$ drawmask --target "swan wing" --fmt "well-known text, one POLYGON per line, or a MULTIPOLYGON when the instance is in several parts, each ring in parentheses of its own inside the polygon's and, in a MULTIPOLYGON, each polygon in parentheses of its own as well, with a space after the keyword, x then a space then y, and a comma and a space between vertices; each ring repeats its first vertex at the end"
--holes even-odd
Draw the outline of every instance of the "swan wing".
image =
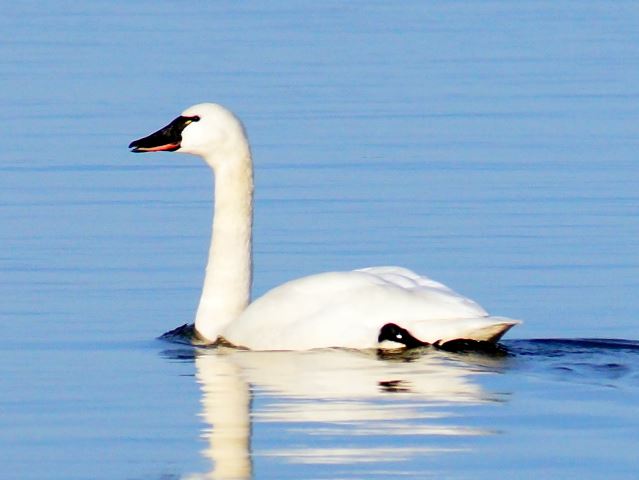
POLYGON ((374 267, 348 272, 331 272, 314 275, 291 281, 275 288, 253 302, 242 315, 225 329, 222 336, 233 344, 256 350, 302 350, 316 348, 339 347, 363 349, 380 347, 377 339, 382 326, 387 323, 395 323, 405 328, 422 341, 432 343, 438 340, 466 338, 472 333, 480 339, 497 339, 516 322, 505 319, 494 320, 476 303, 440 283, 400 267, 374 267))

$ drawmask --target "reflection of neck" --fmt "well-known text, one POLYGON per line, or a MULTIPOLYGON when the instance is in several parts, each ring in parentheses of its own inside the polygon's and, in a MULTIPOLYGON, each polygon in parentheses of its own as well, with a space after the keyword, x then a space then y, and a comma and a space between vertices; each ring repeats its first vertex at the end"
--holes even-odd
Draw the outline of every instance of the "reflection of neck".
POLYGON ((225 326, 237 318, 246 308, 250 300, 251 276, 252 271, 251 252, 252 208, 253 185, 251 156, 247 149, 233 152, 233 157, 217 164, 215 168, 215 184, 214 217, 211 243, 204 284, 195 322, 196 331, 210 342, 215 341, 225 326))
POLYGON ((196 356, 197 377, 202 390, 203 418, 211 427, 205 434, 211 443, 203 453, 212 460, 215 466, 210 478, 217 479, 247 479, 251 477, 252 469, 250 458, 250 424, 249 419, 250 397, 248 386, 241 376, 239 369, 220 355, 212 352, 196 356))

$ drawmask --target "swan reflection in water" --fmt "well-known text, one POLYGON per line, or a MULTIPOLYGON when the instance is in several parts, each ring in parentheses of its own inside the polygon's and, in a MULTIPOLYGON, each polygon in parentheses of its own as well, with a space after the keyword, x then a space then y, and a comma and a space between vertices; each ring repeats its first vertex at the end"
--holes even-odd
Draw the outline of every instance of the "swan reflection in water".
POLYGON ((202 416, 207 425, 204 434, 209 444, 203 453, 214 464, 210 473, 187 475, 186 479, 235 479, 252 478, 252 457, 260 457, 291 464, 341 465, 394 461, 396 472, 401 471, 401 464, 417 456, 455 451, 460 448, 438 445, 437 439, 447 436, 471 436, 492 434, 490 430, 461 425, 459 417, 453 419, 452 407, 504 401, 503 396, 488 393, 472 377, 493 373, 503 367, 504 359, 484 356, 458 355, 428 350, 383 355, 373 352, 330 349, 301 352, 257 352, 220 348, 190 349, 196 365, 196 377, 202 391, 202 416), (291 435, 279 435, 277 445, 251 452, 252 424, 271 424, 278 432, 284 431, 291 435), (281 446, 282 438, 289 439, 288 446, 281 446), (310 446, 291 445, 300 440, 310 446))

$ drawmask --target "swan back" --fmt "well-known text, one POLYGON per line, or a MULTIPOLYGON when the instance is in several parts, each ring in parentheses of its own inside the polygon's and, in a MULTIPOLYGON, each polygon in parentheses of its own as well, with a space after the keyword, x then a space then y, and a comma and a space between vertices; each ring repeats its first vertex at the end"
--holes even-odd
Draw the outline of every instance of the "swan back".
POLYGON ((237 320, 228 325, 222 334, 231 343, 259 350, 299 350, 324 347, 369 348, 380 347, 377 340, 381 328, 388 323, 397 323, 424 342, 431 343, 459 338, 496 339, 516 322, 490 317, 478 304, 443 285, 406 269, 397 267, 375 267, 361 270, 323 273, 292 281, 275 288, 253 302, 237 320))

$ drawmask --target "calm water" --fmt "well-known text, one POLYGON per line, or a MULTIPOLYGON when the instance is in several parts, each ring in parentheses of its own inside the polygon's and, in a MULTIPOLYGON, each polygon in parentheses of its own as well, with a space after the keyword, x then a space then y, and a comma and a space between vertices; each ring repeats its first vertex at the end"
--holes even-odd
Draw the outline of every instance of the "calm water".
POLYGON ((0 208, 0 445, 1 479, 36 479, 359 478, 635 478, 638 470, 639 312, 639 162, 639 6, 634 2, 460 1, 406 2, 399 6, 377 2, 130 2, 15 2, 5 5, 0 20, 1 117, 0 208), (211 175, 197 159, 181 155, 129 155, 127 143, 167 123, 186 106, 203 101, 224 103, 244 118, 252 143, 256 169, 255 294, 286 280, 319 271, 398 263, 428 274, 477 300, 491 312, 525 320, 504 342, 511 355, 498 358, 426 351, 382 359, 373 352, 258 353, 206 350, 154 340, 160 333, 192 319, 199 293, 211 225, 211 175))

